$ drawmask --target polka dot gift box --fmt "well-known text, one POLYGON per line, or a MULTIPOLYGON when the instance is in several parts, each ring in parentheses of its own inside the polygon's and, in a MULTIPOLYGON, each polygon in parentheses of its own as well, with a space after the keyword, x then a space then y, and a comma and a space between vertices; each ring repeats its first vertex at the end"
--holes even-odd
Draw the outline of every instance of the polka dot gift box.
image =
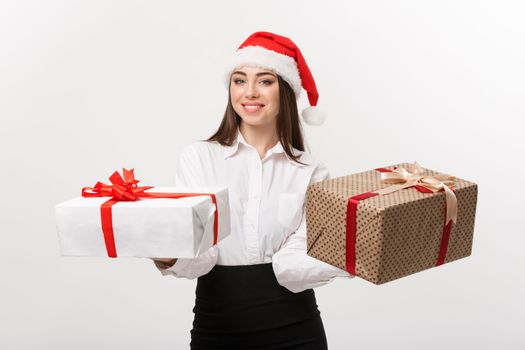
POLYGON ((417 162, 413 164, 403 163, 310 184, 306 194, 306 215, 308 255, 345 270, 375 284, 382 284, 471 255, 477 198, 477 184, 459 178, 421 167, 417 162))

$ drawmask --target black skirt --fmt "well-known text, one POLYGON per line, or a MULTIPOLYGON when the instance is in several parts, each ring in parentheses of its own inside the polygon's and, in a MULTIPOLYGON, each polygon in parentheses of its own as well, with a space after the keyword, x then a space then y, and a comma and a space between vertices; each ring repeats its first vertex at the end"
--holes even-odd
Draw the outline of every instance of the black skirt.
POLYGON ((198 278, 197 283, 193 327, 191 331, 191 349, 241 349, 245 350, 256 349, 303 349, 320 350, 327 349, 327 340, 313 289, 308 289, 298 293, 294 293, 278 284, 271 263, 250 265, 232 266, 216 265, 209 273, 198 278))

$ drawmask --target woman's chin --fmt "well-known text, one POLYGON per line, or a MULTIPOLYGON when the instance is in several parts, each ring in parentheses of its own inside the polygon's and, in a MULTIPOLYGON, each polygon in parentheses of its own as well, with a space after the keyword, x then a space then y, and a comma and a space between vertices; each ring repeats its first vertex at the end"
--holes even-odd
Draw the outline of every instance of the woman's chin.
POLYGON ((276 117, 272 118, 268 116, 268 115, 264 113, 252 114, 248 114, 244 113, 240 114, 238 113, 241 118, 242 122, 246 124, 246 125, 255 126, 262 126, 271 124, 276 122, 276 117))

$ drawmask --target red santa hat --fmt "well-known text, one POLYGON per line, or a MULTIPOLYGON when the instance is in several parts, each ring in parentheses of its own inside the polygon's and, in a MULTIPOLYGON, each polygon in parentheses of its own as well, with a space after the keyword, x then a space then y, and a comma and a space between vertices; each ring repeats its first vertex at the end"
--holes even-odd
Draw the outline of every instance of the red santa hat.
POLYGON ((272 70, 280 76, 290 85, 294 92, 297 100, 300 96, 302 87, 306 90, 310 106, 304 109, 301 114, 305 123, 309 125, 320 125, 325 121, 326 117, 325 113, 317 107, 317 104, 319 96, 314 79, 299 48, 295 45, 291 39, 269 32, 260 31, 252 34, 243 42, 229 60, 227 64, 225 79, 227 87, 230 85, 231 73, 237 68, 244 65, 261 67, 272 70))

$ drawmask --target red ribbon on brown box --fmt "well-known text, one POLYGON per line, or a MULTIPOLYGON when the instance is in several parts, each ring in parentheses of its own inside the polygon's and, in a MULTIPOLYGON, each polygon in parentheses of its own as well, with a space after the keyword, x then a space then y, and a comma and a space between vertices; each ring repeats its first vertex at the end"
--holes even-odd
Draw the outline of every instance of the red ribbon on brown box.
POLYGON ((357 217, 357 209, 359 201, 379 195, 383 195, 407 188, 412 187, 423 193, 432 193, 444 190, 446 195, 445 218, 440 249, 436 263, 436 266, 443 264, 445 260, 450 234, 452 227, 452 223, 456 223, 457 217, 457 199, 454 193, 454 189, 455 177, 445 174, 439 174, 432 176, 426 176, 422 175, 424 169, 415 161, 410 171, 401 167, 391 170, 384 168, 380 168, 374 169, 381 172, 381 178, 383 183, 389 183, 394 185, 375 191, 362 193, 348 198, 347 206, 346 229, 346 271, 353 275, 356 275, 355 268, 356 223, 357 217))

